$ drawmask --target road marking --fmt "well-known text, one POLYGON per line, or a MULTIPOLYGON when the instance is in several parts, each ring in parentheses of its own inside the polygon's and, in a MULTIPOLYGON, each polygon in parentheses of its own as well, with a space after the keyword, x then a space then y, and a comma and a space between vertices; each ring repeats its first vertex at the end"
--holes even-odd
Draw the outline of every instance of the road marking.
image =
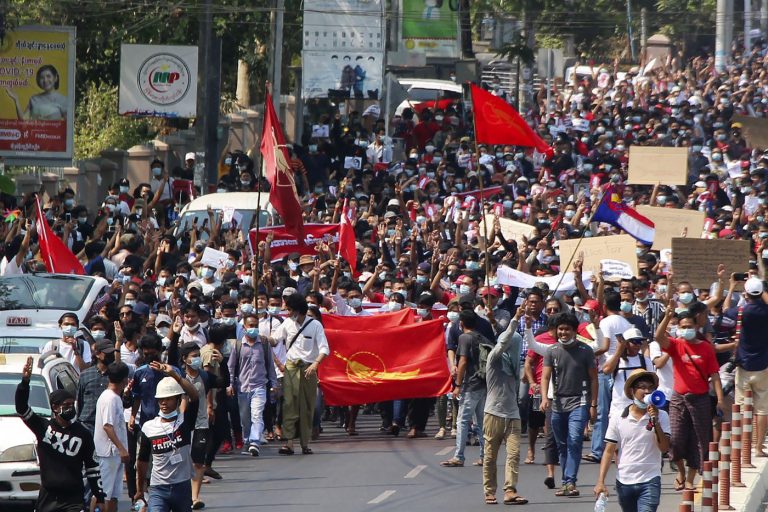
POLYGON ((435 453, 437 454, 434 455, 441 456, 446 455, 450 453, 454 450, 455 447, 451 446, 448 446, 443 449, 435 453))
POLYGON ((380 495, 373 499, 368 502, 368 504, 377 504, 382 502, 389 497, 396 493, 396 490, 387 490, 383 492, 380 495))
POLYGON ((418 465, 408 473, 406 474, 404 478, 409 479, 415 478, 421 472, 428 467, 425 465, 418 465))

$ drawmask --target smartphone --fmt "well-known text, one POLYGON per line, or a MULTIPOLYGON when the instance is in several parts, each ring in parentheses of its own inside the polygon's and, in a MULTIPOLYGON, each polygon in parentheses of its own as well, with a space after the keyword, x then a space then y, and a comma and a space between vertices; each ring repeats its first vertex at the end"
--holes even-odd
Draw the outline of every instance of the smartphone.
POLYGON ((65 219, 67 223, 71 222, 71 213, 65 213, 65 219))
POLYGON ((746 273, 734 273, 734 280, 737 281, 746 281, 748 278, 748 274, 746 273))

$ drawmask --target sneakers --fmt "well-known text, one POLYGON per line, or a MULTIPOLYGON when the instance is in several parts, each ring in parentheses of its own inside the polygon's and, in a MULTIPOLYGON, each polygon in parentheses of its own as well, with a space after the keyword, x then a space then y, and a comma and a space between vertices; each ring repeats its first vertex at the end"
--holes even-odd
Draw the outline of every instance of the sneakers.
POLYGON ((224 441, 223 441, 220 447, 218 452, 220 455, 224 455, 232 453, 233 449, 233 448, 232 444, 230 440, 226 440, 224 441))
POLYGON ((436 434, 435 433, 434 439, 441 440, 443 440, 444 439, 446 435, 446 431, 445 428, 440 428, 436 434))
POLYGON ((457 430, 456 428, 452 428, 450 435, 452 436, 450 437, 455 439, 457 436, 457 430))
POLYGON ((248 446, 248 452, 251 456, 256 457, 258 457, 260 453, 258 445, 252 444, 248 446))
POLYGON ((235 434, 235 449, 240 450, 243 448, 244 444, 242 434, 235 434))

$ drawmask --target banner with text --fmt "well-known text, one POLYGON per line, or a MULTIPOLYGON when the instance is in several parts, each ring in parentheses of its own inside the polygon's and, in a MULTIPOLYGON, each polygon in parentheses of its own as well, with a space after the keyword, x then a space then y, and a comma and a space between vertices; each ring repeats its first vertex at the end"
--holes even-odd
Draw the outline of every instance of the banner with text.
POLYGON ((0 156, 11 163, 28 159, 58 160, 71 166, 73 147, 75 68, 75 29, 70 27, 23 26, 8 32, 0 45, 0 87, 6 91, 0 95, 0 156))
POLYGON ((179 46, 123 44, 121 50, 120 84, 119 93, 119 111, 120 115, 172 118, 191 118, 196 117, 197 98, 198 48, 194 46, 179 46))
POLYGON ((339 224, 304 224, 305 237, 302 241, 297 240, 295 235, 282 226, 260 227, 258 233, 255 228, 250 231, 249 238, 252 255, 261 241, 266 241, 269 234, 273 233, 273 239, 270 245, 271 260, 276 261, 294 253, 301 255, 317 255, 317 245, 321 243, 338 244, 339 236, 339 224))
POLYGON ((421 53, 428 57, 459 58, 458 9, 459 2, 449 1, 400 0, 401 26, 401 41, 402 47, 406 52, 421 53))

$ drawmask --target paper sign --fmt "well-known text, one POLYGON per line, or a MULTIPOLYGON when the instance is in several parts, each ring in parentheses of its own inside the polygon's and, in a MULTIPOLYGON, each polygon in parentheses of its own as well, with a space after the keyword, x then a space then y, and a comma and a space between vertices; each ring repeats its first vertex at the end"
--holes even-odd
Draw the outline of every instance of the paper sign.
MULTIPOLYGON (((535 276, 516 270, 504 265, 499 265, 497 272, 498 284, 503 285, 513 286, 521 288, 532 288, 536 283, 545 282, 552 293, 556 290, 561 292, 574 290, 577 288, 573 273, 561 274, 553 276, 535 276)), ((591 289, 592 272, 584 272, 582 276, 582 281, 586 289, 591 289)))
POLYGON ((695 288, 708 288, 716 279, 716 272, 719 264, 724 264, 728 275, 734 272, 747 272, 749 268, 750 252, 750 240, 707 239, 685 238, 672 238, 672 267, 675 282, 688 281, 695 288))
POLYGON ((632 184, 642 184, 685 185, 687 181, 688 159, 688 149, 684 147, 661 147, 632 145, 629 149, 629 171, 628 182, 632 184))
POLYGON ((584 132, 589 132, 589 122, 587 119, 575 118, 572 120, 573 128, 574 130, 584 132))
POLYGON ((733 123, 737 122, 742 124, 742 133, 748 144, 748 146, 757 149, 768 149, 768 119, 751 117, 746 116, 734 115, 732 118, 733 123))
POLYGON ((312 137, 317 138, 329 138, 329 125, 312 125, 312 137))
POLYGON ((227 224, 232 222, 235 211, 235 207, 223 207, 222 210, 222 224, 227 224))
POLYGON ((731 162, 727 163, 727 170, 730 178, 732 179, 741 177, 743 173, 741 166, 741 160, 736 160, 731 162))
POLYGON ((650 219, 655 225, 656 231, 652 250, 660 250, 666 248, 670 248, 672 243, 672 238, 682 237, 683 230, 687 230, 687 238, 700 238, 703 229, 706 213, 695 210, 675 209, 642 205, 637 207, 638 213, 650 219))
POLYGON ((206 247, 204 251, 200 262, 204 265, 219 269, 223 268, 225 264, 229 257, 229 255, 225 252, 214 249, 210 247, 206 247))
POLYGON ((353 169, 360 170, 362 166, 362 159, 359 157, 351 157, 347 156, 344 160, 344 169, 353 169))
POLYGON ((629 264, 621 261, 606 259, 600 261, 602 275, 606 281, 612 281, 624 279, 631 279, 634 275, 632 268, 629 264))
MULTIPOLYGON (((535 228, 531 225, 500 217, 499 220, 501 228, 502 234, 507 241, 513 241, 517 242, 519 248, 524 242, 523 237, 530 239, 534 236, 535 228)), ((485 215, 485 219, 488 224, 488 229, 489 239, 493 234, 493 225, 494 217, 491 215, 485 215)), ((483 233, 483 221, 480 224, 479 232, 483 233)))
POLYGON ((635 239, 628 235, 611 235, 591 238, 583 238, 580 244, 578 239, 568 240, 560 240, 559 244, 561 269, 571 260, 571 264, 563 272, 572 272, 572 265, 571 257, 576 258, 580 252, 584 253, 583 271, 601 272, 601 260, 608 259, 628 263, 635 277, 638 273, 637 267, 636 244, 635 239))

